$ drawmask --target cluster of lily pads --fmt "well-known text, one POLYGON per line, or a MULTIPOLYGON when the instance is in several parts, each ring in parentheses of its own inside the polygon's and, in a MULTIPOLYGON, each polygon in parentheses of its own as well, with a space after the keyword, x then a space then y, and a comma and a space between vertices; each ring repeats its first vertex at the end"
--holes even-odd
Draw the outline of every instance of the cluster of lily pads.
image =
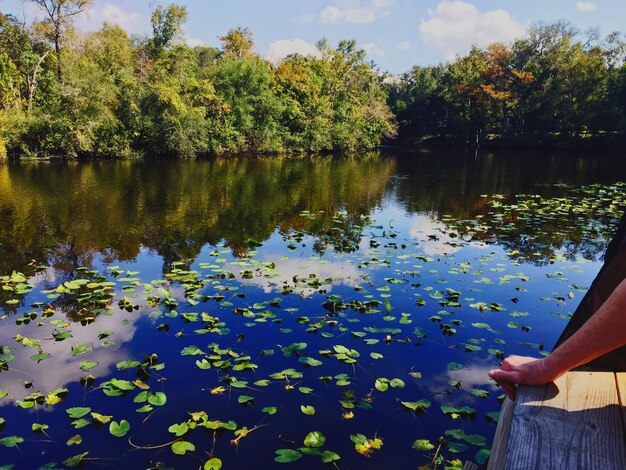
MULTIPOLYGON (((81 267, 60 283, 41 281, 49 268, 33 265, 31 276, 15 272, 0 277, 1 329, 13 332, 0 338, 0 404, 11 406, 13 421, 0 417, 0 446, 20 449, 30 438, 7 430, 20 428, 19 419, 31 420, 31 431, 70 450, 55 450, 67 468, 105 458, 105 439, 125 439, 127 451, 145 452, 153 468, 164 468, 178 458, 189 458, 206 469, 217 469, 234 457, 225 450, 255 438, 274 443, 274 462, 289 463, 306 459, 335 467, 352 458, 375 458, 393 446, 393 436, 381 435, 365 418, 379 408, 395 415, 387 418, 416 423, 406 459, 426 468, 461 468, 460 456, 484 463, 489 457, 489 436, 473 431, 479 415, 486 422, 498 422, 499 394, 485 377, 483 385, 467 384, 458 373, 472 365, 463 354, 475 354, 483 363, 497 364, 512 343, 546 354, 542 339, 532 339, 533 319, 522 307, 525 295, 537 293, 558 318, 569 319, 568 305, 586 288, 571 281, 563 272, 569 268, 575 277, 584 274, 579 265, 585 258, 567 251, 568 242, 596 246, 599 253, 626 207, 626 184, 563 189, 568 195, 551 198, 519 194, 512 203, 499 195, 485 196, 485 213, 471 221, 447 215, 441 219, 449 228, 448 254, 428 254, 428 245, 441 242, 431 233, 417 240, 389 225, 339 212, 318 240, 297 230, 281 235, 288 254, 293 252, 301 266, 287 268, 290 256, 264 251, 263 242, 249 239, 249 251, 236 259, 222 246, 211 247, 199 260, 179 260, 159 279, 148 280, 133 266, 81 267), (125 345, 117 330, 147 321, 150 350, 105 366, 98 352, 119 353, 125 345), (67 346, 63 361, 75 365, 75 374, 61 387, 48 391, 38 387, 49 363, 54 362, 58 344, 67 346), (444 365, 444 378, 406 366, 413 355, 420 364, 420 348, 433 351, 448 350, 451 357, 433 360, 444 365), (170 383, 167 377, 179 377, 177 369, 194 372, 195 390, 188 392, 212 398, 204 409, 185 401, 182 386, 170 383), (291 420, 312 419, 309 430, 299 434, 282 428, 278 444, 265 433, 268 428, 285 413, 291 420), (551 267, 540 272, 545 281, 531 288, 532 278, 520 270, 526 261, 551 267), (546 254, 541 231, 564 241, 546 254), (454 252, 477 243, 503 244, 504 248, 454 252), (3 377, 22 377, 19 389, 3 388, 3 377), (427 418, 442 429, 435 436, 419 424, 427 418), (95 332, 92 341, 76 341, 80 328, 95 332), (145 424, 176 415, 177 419, 157 429, 145 424), (524 237, 526 251, 506 245, 515 237, 524 237), (26 357, 36 368, 25 371, 13 366, 26 357), (342 436, 332 430, 337 421, 351 428, 342 436), (495 297, 495 287, 515 294, 512 298, 495 297), (49 424, 40 419, 44 411, 58 417, 49 424), (67 432, 76 433, 61 442, 56 436, 67 432), (228 420, 228 410, 240 418, 228 420), (446 429, 449 422, 464 424, 446 429), (63 431, 53 437, 54 426, 63 431), (105 329, 97 326, 110 318, 105 329), (466 404, 483 400, 479 407, 466 404), (114 406, 105 397, 119 400, 114 406)), ((0 468, 11 468, 12 455, 3 451, 0 468)), ((305 211, 300 216, 312 219, 316 214, 305 211)), ((59 462, 41 468, 61 468, 59 462)))

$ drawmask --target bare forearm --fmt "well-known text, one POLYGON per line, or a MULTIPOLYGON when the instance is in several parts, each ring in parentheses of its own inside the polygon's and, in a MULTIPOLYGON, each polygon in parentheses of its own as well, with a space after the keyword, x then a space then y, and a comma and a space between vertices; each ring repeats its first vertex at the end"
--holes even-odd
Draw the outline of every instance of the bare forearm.
POLYGON ((556 375, 560 375, 568 370, 588 362, 606 353, 626 344, 626 278, 617 287, 598 310, 579 330, 556 349, 544 360, 546 367, 556 375))

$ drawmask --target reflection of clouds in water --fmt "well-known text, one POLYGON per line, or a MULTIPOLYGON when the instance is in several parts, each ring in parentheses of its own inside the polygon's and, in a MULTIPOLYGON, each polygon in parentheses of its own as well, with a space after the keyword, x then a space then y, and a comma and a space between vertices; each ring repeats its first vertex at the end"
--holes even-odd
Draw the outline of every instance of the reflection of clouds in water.
POLYGON ((49 267, 35 274, 28 279, 28 283, 33 286, 33 290, 36 291, 49 288, 49 287, 54 285, 56 287, 58 284, 58 275, 57 270, 51 267, 49 267))
MULTIPOLYGON (((357 266, 354 261, 344 260, 330 260, 325 263, 318 258, 303 258, 280 260, 280 255, 266 253, 261 261, 272 261, 275 265, 276 277, 267 277, 255 276, 250 279, 243 279, 239 282, 246 284, 251 284, 261 287, 266 294, 276 290, 281 290, 284 282, 292 286, 294 275, 304 280, 311 274, 316 274, 321 281, 328 278, 333 278, 332 284, 323 284, 317 288, 306 287, 298 285, 294 290, 304 296, 310 296, 319 289, 326 289, 329 293, 334 285, 345 285, 353 288, 358 284, 364 274, 357 266)), ((243 269, 253 269, 257 266, 238 266, 226 265, 225 268, 232 270, 236 267, 243 269)))
MULTIPOLYGON (((93 323, 83 326, 79 323, 68 321, 64 313, 57 308, 54 315, 48 319, 44 326, 37 326, 40 317, 26 325, 17 326, 13 321, 21 315, 6 318, 0 329, 0 344, 12 347, 16 359, 10 362, 8 371, 3 371, 0 376, 0 388, 7 390, 19 400, 34 391, 38 391, 44 394, 63 387, 85 375, 107 376, 117 362, 127 359, 126 353, 121 349, 124 344, 132 340, 137 329, 136 322, 155 308, 142 308, 132 313, 120 310, 117 306, 117 295, 111 303, 112 315, 100 315, 93 323), (16 334, 26 337, 40 339, 41 350, 52 355, 38 364, 29 357, 38 353, 38 349, 24 347, 13 339, 16 334), (54 341, 52 331, 56 327, 48 322, 53 320, 67 321, 73 337, 60 341, 54 341), (78 344, 83 344, 94 349, 89 353, 73 357, 71 348, 78 344), (80 370, 80 361, 97 361, 99 365, 87 372, 80 370), (102 330, 112 331, 111 335, 101 341, 97 338, 102 330), (105 341, 115 342, 114 346, 108 349, 100 345, 105 341), (33 381, 33 388, 25 389, 24 380, 33 381), (125 325, 122 319, 131 319, 125 325)), ((29 283, 36 285, 35 290, 43 288, 40 284, 45 281, 48 286, 52 284, 56 276, 44 271, 29 279, 29 283)), ((141 286, 137 286, 137 292, 133 302, 140 305, 145 305, 146 299, 141 286)), ((173 295, 178 297, 182 288, 169 288, 173 295)), ((0 400, 0 406, 13 403, 7 400, 0 400)), ((124 295, 120 284, 117 292, 124 295)), ((61 332, 66 330, 57 328, 61 332)))
MULTIPOLYGON (((0 332, 0 344, 11 345, 16 359, 9 363, 9 371, 2 373, 1 387, 19 399, 35 390, 45 394, 63 386, 89 373, 96 375, 106 375, 112 366, 126 357, 122 351, 102 347, 98 335, 101 330, 110 330, 114 333, 105 340, 116 342, 116 349, 133 338, 136 328, 133 321, 123 326, 119 317, 120 313, 116 312, 110 316, 101 316, 93 323, 82 327, 79 323, 71 323, 68 328, 72 330, 73 337, 62 341, 55 341, 52 336, 53 325, 49 325, 49 331, 46 327, 36 327, 36 321, 24 326, 9 327, 11 323, 4 325, 0 332), (40 341, 42 351, 51 354, 50 358, 38 363, 30 359, 31 355, 37 354, 38 349, 24 347, 12 338, 17 334, 31 338, 47 338, 40 341), (72 357, 71 347, 80 343, 93 348, 91 353, 72 357), (99 365, 88 372, 81 371, 78 363, 82 361, 98 361, 99 365), (33 381, 33 388, 28 390, 24 388, 24 380, 33 381), (48 330, 42 335, 42 328, 48 330)), ((60 319, 64 314, 57 309, 52 319, 60 319)), ((0 401, 0 405, 10 403, 7 401, 0 401)))
POLYGON ((469 242, 461 240, 459 237, 452 237, 448 234, 452 232, 444 223, 434 220, 425 215, 416 215, 408 232, 409 237, 419 240, 424 253, 428 255, 443 255, 455 253, 460 250, 465 246, 471 246, 477 248, 484 248, 488 247, 484 243, 475 241, 469 242), (458 246, 453 246, 450 244, 458 244, 458 246))
POLYGON ((494 368, 493 362, 489 357, 483 360, 475 360, 464 364, 464 368, 459 370, 453 371, 446 370, 434 377, 428 382, 427 387, 433 395, 440 395, 445 389, 450 388, 448 381, 460 381, 463 388, 462 391, 453 390, 453 393, 441 401, 448 405, 455 406, 463 406, 483 399, 477 397, 468 392, 468 390, 474 388, 486 390, 490 392, 496 391, 500 388, 488 379, 488 371, 494 368))

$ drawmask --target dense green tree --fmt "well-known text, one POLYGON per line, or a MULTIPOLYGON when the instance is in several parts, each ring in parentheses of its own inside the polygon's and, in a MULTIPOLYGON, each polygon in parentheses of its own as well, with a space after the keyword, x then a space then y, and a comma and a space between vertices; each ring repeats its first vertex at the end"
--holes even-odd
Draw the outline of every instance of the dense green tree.
POLYGON ((388 85, 389 103, 400 122, 400 138, 405 142, 414 142, 431 137, 451 137, 471 145, 479 145, 490 139, 507 142, 540 144, 548 141, 565 142, 569 139, 583 139, 592 136, 604 139, 624 130, 625 108, 623 104, 624 75, 620 72, 624 62, 626 47, 621 35, 614 32, 602 42, 597 31, 588 31, 586 39, 582 40, 576 30, 565 21, 531 27, 527 36, 516 41, 511 45, 493 44, 484 49, 473 48, 470 53, 436 69, 418 67, 388 85), (439 74, 433 80, 432 73, 436 70, 439 74))
POLYGON ((234 56, 240 59, 252 57, 254 54, 254 45, 252 32, 248 28, 242 27, 235 27, 237 28, 232 28, 223 36, 218 37, 222 43, 222 48, 225 54, 234 56))
POLYGON ((443 81, 446 69, 443 65, 426 67, 416 66, 396 80, 389 81, 386 85, 389 95, 389 103, 395 113, 399 128, 398 141, 409 144, 416 144, 428 137, 439 134, 446 124, 447 114, 446 101, 443 95, 443 81))
POLYGON ((215 129, 217 133, 212 136, 211 141, 215 143, 217 152, 239 152, 247 149, 256 152, 269 152, 282 150, 282 129, 279 123, 281 104, 273 89, 273 74, 270 64, 257 57, 238 58, 237 56, 225 55, 218 63, 214 78, 216 89, 224 104, 222 115, 218 117, 215 129))
POLYGON ((74 17, 85 11, 91 5, 91 0, 29 0, 33 3, 39 6, 45 13, 47 18, 44 23, 48 27, 47 36, 53 44, 56 56, 57 64, 57 76, 59 81, 62 81, 62 59, 61 54, 62 42, 64 41, 67 30, 71 28, 74 17))
POLYGON ((206 153, 209 149, 207 117, 217 100, 212 83, 206 79, 199 78, 196 56, 191 48, 180 45, 162 54, 149 73, 140 83, 140 92, 141 128, 140 139, 141 147, 149 154, 166 154, 191 157, 198 153, 206 153))
POLYGON ((101 156, 114 157, 173 155, 188 157, 204 153, 352 151, 376 146, 395 137, 397 120, 399 142, 412 144, 433 138, 451 139, 474 146, 489 141, 541 144, 585 139, 618 140, 626 131, 626 41, 621 33, 612 33, 603 40, 595 30, 583 37, 567 23, 540 24, 530 28, 528 35, 509 45, 497 44, 471 50, 467 55, 439 66, 417 67, 398 78, 378 73, 354 41, 340 41, 336 48, 321 39, 316 55, 292 55, 274 65, 255 54, 251 30, 240 27, 230 29, 221 39, 222 49, 186 46, 182 40, 186 9, 176 5, 155 8, 152 18, 152 35, 132 38, 120 27, 106 24, 97 32, 79 34, 72 30, 72 21, 91 3, 87 0, 32 0, 49 13, 45 21, 26 26, 8 15, 0 14, 0 156, 15 155, 101 156))
POLYGON ((324 79, 318 58, 293 55, 283 60, 275 69, 275 86, 276 92, 280 97, 283 105, 280 119, 282 124, 287 130, 286 143, 289 148, 309 149, 315 152, 332 149, 331 137, 332 133, 333 111, 332 103, 329 96, 323 92, 324 79))
POLYGON ((187 11, 185 6, 171 4, 166 7, 157 6, 153 12, 151 17, 151 21, 153 34, 150 45, 153 54, 157 56, 165 49, 169 47, 177 40, 181 38, 183 31, 183 26, 187 19, 187 11))

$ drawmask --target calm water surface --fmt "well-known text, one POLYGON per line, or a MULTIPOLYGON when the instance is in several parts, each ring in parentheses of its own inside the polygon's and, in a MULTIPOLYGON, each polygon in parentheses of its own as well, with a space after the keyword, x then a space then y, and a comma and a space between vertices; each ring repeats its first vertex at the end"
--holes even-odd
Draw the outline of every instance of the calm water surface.
MULTIPOLYGON (((82 454, 85 468, 200 468, 211 456, 221 459, 225 468, 274 468, 277 449, 301 449, 308 432, 321 431, 326 443, 303 452, 340 456, 338 468, 412 468, 432 462, 435 450, 411 448, 417 438, 437 445, 441 435, 450 443, 440 451, 445 461, 484 459, 495 430, 501 392, 485 375, 502 354, 542 354, 550 349, 600 267, 602 253, 624 207, 625 158, 542 154, 480 154, 426 152, 371 154, 358 159, 322 157, 295 161, 243 159, 196 161, 97 162, 78 164, 38 163, 0 166, 0 275, 23 272, 27 280, 3 278, 0 296, 0 444, 0 464, 24 468, 62 468, 64 460, 82 454), (358 453, 350 435, 383 440, 368 458, 358 453), (110 434, 110 421, 131 425, 123 438, 110 434), (189 447, 185 455, 175 455, 171 442, 189 447), (48 425, 35 433, 32 423, 48 425)), ((302 455, 292 468, 323 468, 320 455, 302 455)))

